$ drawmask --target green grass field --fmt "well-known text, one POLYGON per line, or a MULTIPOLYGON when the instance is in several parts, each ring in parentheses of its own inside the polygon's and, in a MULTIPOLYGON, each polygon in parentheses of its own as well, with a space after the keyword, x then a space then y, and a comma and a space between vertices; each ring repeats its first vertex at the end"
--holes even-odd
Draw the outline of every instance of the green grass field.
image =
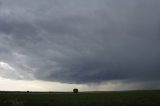
POLYGON ((76 94, 70 93, 56 93, 58 94, 52 93, 9 93, 10 92, 6 93, 2 92, 0 95, 0 106, 160 106, 160 91, 156 91, 152 90, 154 91, 134 91, 116 92, 100 92, 80 93, 76 94))

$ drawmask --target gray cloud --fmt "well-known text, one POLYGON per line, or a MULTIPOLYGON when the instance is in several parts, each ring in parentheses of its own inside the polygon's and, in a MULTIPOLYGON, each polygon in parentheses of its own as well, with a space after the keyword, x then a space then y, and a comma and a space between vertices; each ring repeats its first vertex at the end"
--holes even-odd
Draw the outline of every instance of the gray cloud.
POLYGON ((2 3, 0 13, 0 60, 11 65, 20 73, 27 78, 31 78, 26 73, 32 74, 36 79, 72 83, 84 83, 101 82, 113 80, 142 81, 159 81, 160 71, 160 54, 159 42, 160 40, 160 16, 159 12, 160 6, 160 2, 157 0, 152 1, 148 0, 104 0, 96 1, 98 0, 87 0, 89 1, 81 0, 72 0, 68 1, 50 0, 42 1, 36 0, 32 1, 24 0, 23 1, 19 0, 11 1, 13 0, 2 0, 2 3))

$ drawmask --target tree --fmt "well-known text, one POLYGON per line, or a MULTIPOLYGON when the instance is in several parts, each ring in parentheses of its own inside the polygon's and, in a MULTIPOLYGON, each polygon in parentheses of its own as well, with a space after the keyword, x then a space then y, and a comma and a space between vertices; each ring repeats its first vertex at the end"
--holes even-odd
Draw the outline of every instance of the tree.
POLYGON ((73 93, 78 93, 78 89, 76 88, 74 88, 73 91, 73 93))

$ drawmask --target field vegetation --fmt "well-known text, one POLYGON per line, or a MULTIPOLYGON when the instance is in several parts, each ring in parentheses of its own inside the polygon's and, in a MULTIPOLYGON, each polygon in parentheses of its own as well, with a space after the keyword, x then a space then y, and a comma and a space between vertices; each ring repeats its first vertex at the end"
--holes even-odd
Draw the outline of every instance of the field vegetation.
POLYGON ((57 93, 51 92, 0 92, 0 106, 160 106, 160 91, 158 90, 154 90, 152 91, 135 91, 107 92, 90 92, 72 93, 71 92, 65 93, 61 92, 57 93))

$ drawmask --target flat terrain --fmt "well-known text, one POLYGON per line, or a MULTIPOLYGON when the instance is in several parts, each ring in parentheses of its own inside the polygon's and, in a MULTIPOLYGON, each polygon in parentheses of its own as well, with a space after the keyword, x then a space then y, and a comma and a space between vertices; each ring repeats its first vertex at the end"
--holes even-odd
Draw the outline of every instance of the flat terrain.
POLYGON ((40 92, 29 92, 31 93, 23 92, 0 92, 0 106, 160 106, 160 90, 153 90, 151 91, 134 91, 114 92, 84 92, 76 94, 70 93, 66 93, 40 92))

